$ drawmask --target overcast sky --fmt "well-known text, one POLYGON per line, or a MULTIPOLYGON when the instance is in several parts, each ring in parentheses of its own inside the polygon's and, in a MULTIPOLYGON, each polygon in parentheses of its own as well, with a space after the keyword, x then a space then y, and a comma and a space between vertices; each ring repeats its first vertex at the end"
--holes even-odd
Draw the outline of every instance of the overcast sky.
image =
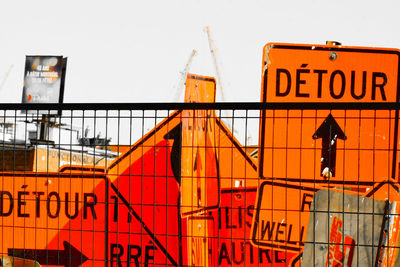
MULTIPOLYGON (((191 68, 192 73, 215 76, 215 71, 204 27, 210 26, 218 54, 227 101, 260 101, 262 47, 269 42, 308 43, 323 44, 327 40, 338 40, 344 45, 400 48, 400 2, 396 0, 389 1, 349 0, 332 1, 316 0, 274 1, 194 0, 126 1, 121 0, 105 1, 94 0, 82 1, 28 0, 24 1, 2 0, 0 4, 0 72, 0 102, 21 102, 25 55, 63 55, 68 57, 68 66, 66 79, 65 102, 172 102, 183 69, 193 49, 198 51, 191 68), (7 72, 9 77, 4 81, 7 72)), ((217 100, 222 101, 219 94, 217 100)))

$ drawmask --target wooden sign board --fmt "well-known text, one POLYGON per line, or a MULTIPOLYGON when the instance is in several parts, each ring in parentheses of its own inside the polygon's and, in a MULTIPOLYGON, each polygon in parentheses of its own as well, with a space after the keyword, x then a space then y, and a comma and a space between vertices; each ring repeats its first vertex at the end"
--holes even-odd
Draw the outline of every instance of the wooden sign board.
POLYGON ((328 190, 320 190, 315 194, 311 208, 307 236, 303 254, 302 266, 315 266, 319 267, 334 266, 378 266, 377 261, 383 256, 379 253, 380 243, 384 240, 382 227, 384 227, 384 218, 387 213, 386 202, 379 200, 367 198, 361 196, 328 190))
POLYGON ((23 259, 15 257, 6 256, 2 256, 0 259, 0 266, 17 267, 40 267, 40 265, 38 262, 31 260, 23 259))
MULTIPOLYGON (((265 110, 261 111, 260 140, 261 149, 259 175, 263 177, 309 180, 354 181, 376 181, 383 178, 396 177, 397 170, 398 126, 398 112, 391 110, 368 111, 344 110, 265 110)), ((399 50, 391 49, 378 49, 355 47, 281 44, 267 44, 264 49, 262 102, 323 102, 327 103, 344 102, 399 102, 399 76, 399 50)))

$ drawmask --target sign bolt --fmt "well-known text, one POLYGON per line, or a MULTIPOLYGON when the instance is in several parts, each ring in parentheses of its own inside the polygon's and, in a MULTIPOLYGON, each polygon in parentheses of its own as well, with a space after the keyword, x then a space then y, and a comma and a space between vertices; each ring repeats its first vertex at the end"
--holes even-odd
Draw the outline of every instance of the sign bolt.
POLYGON ((337 59, 338 56, 337 53, 333 52, 331 52, 329 56, 329 59, 333 61, 337 59))

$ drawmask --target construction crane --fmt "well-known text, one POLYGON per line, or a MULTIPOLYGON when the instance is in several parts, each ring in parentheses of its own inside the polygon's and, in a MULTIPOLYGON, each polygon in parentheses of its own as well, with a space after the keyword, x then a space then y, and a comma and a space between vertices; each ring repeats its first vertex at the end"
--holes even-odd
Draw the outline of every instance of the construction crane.
POLYGON ((0 85, 0 90, 2 89, 11 71, 13 67, 13 65, 11 65, 5 75, 0 85))
MULTIPOLYGON (((216 47, 213 40, 209 26, 206 26, 205 29, 207 33, 209 46, 211 54, 212 54, 216 73, 217 79, 217 86, 219 86, 223 102, 226 102, 226 97, 221 77, 221 74, 217 56, 216 47)), ((230 121, 226 120, 227 125, 230 130, 232 131, 232 127, 230 121)), ((226 111, 225 111, 227 118, 227 119, 232 117, 233 116, 226 111)))
POLYGON ((217 79, 217 83, 221 90, 220 89, 224 103, 226 100, 226 98, 224 89, 221 77, 221 74, 217 56, 216 47, 213 40, 209 26, 206 26, 205 29, 207 33, 210 51, 213 57, 214 64, 216 72, 217 79))
POLYGON ((193 49, 193 50, 183 70, 183 71, 180 72, 180 76, 179 81, 177 85, 175 90, 176 92, 174 98, 174 102, 178 102, 181 95, 184 90, 184 86, 186 82, 186 78, 194 57, 196 55, 197 51, 193 49))

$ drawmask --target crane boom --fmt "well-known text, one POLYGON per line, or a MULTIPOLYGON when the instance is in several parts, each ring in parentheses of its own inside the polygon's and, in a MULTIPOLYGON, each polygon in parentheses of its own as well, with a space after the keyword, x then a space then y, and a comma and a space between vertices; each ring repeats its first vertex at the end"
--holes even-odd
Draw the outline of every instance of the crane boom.
POLYGON ((1 90, 4 85, 13 67, 13 65, 11 65, 5 75, 3 79, 1 85, 0 83, 0 88, 1 90))
POLYGON ((193 50, 183 70, 183 71, 180 72, 180 76, 179 81, 176 87, 176 92, 174 98, 174 102, 178 102, 179 98, 184 90, 183 91, 186 80, 187 74, 189 70, 192 63, 193 59, 197 52, 194 48, 193 50))
POLYGON ((206 30, 208 38, 210 51, 213 57, 214 65, 216 70, 217 80, 217 86, 218 84, 221 89, 221 91, 222 97, 224 102, 226 102, 226 97, 222 81, 221 77, 221 73, 219 64, 217 56, 216 47, 213 40, 209 26, 206 26, 206 30))
MULTIPOLYGON (((207 33, 209 44, 210 51, 213 57, 214 64, 216 72, 217 80, 217 86, 219 86, 221 90, 220 90, 223 102, 226 102, 226 96, 221 77, 221 74, 217 56, 216 47, 213 40, 209 26, 206 26, 205 28, 207 33)), ((230 122, 228 121, 230 120, 227 120, 225 121, 229 129, 232 130, 232 127, 230 122)), ((226 114, 228 118, 231 117, 231 114, 226 114)), ((225 113, 228 113, 226 110, 225 113)))

